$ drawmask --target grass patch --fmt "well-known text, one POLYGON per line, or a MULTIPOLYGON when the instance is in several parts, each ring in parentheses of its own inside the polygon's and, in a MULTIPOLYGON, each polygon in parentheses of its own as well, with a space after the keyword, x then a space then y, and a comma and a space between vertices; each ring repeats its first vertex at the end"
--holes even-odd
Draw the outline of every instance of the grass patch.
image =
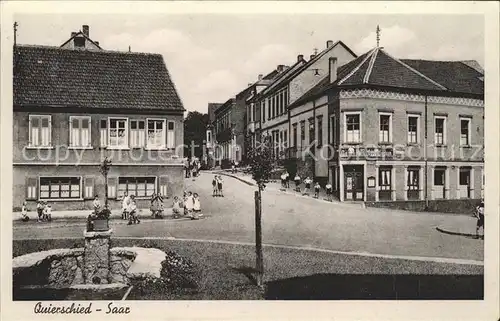
MULTIPOLYGON (((127 246, 156 247, 166 252, 173 251, 181 257, 191 260, 199 270, 200 276, 197 290, 186 289, 172 292, 162 291, 154 291, 146 294, 137 289, 130 293, 128 299, 133 300, 257 300, 268 299, 272 300, 301 299, 367 299, 479 299, 483 298, 483 266, 450 264, 346 255, 300 250, 264 247, 265 271, 266 288, 262 290, 255 286, 252 279, 255 256, 254 247, 237 245, 171 240, 148 240, 112 239, 112 247, 127 246)), ((41 250, 56 248, 83 247, 83 240, 14 240, 13 251, 14 256, 41 250)))

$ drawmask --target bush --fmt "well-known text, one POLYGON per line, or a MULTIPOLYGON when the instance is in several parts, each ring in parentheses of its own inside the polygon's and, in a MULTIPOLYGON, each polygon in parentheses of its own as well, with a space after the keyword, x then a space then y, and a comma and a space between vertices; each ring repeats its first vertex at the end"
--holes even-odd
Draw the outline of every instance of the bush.
POLYGON ((200 274, 193 262, 187 259, 182 257, 176 253, 172 251, 168 251, 165 259, 162 263, 161 277, 166 280, 169 285, 173 288, 190 289, 195 289, 199 287, 200 278, 200 274))

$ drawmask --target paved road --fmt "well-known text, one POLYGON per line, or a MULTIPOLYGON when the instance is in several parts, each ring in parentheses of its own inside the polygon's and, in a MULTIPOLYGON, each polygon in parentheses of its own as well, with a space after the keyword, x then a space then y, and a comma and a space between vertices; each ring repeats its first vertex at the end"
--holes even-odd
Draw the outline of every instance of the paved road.
MULTIPOLYGON (((483 241, 460 236, 443 234, 435 230, 436 226, 452 223, 458 225, 476 224, 472 217, 426 213, 417 213, 369 208, 365 209, 355 205, 331 204, 310 198, 299 197, 270 190, 263 193, 263 243, 318 248, 341 251, 363 252, 392 255, 438 257, 477 260, 483 260, 483 241)), ((254 202, 253 195, 255 188, 230 177, 224 177, 224 197, 212 198, 211 193, 211 174, 203 173, 194 182, 191 178, 185 181, 187 189, 200 194, 201 203, 206 219, 198 221, 182 220, 169 220, 145 222, 135 226, 127 226, 115 221, 111 222, 116 236, 151 236, 250 242, 254 241, 254 202)), ((13 238, 82 237, 83 223, 75 223, 64 226, 60 223, 52 223, 51 227, 43 224, 29 227, 16 224, 13 238)))

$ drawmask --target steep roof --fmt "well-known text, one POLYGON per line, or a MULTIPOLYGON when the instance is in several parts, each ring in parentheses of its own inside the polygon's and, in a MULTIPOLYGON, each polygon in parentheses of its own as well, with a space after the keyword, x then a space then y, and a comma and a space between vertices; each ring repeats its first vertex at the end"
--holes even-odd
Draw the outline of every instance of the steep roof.
POLYGON ((289 68, 278 75, 270 85, 260 93, 260 95, 264 95, 276 88, 278 88, 289 80, 302 65, 306 63, 304 59, 298 61, 293 65, 289 68))
POLYGON ((14 59, 14 78, 13 83, 14 105, 21 106, 67 106, 87 108, 111 108, 122 109, 126 108, 183 111, 183 105, 161 55, 157 54, 135 53, 107 51, 72 50, 55 47, 22 45, 15 48, 14 59))
POLYGON ((337 69, 337 81, 332 84, 327 76, 288 107, 294 108, 320 95, 324 94, 327 89, 336 86, 374 85, 401 88, 426 90, 483 95, 484 89, 483 75, 481 66, 476 61, 438 61, 403 59, 399 60, 390 56, 380 48, 375 48, 362 55, 337 69))
POLYGON ((451 91, 463 93, 482 94, 484 93, 484 82, 480 79, 485 75, 469 65, 470 61, 465 62, 461 61, 441 61, 419 60, 401 59, 404 63, 410 66, 441 84, 451 91))

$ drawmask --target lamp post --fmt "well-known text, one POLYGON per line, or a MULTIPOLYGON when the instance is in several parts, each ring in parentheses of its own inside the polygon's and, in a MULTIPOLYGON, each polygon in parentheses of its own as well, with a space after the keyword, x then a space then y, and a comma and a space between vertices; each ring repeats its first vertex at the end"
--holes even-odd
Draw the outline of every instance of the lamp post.
POLYGON ((100 167, 100 171, 103 176, 104 176, 105 184, 105 209, 108 209, 108 174, 112 163, 111 162, 108 158, 109 157, 105 157, 105 158, 101 164, 100 167))

